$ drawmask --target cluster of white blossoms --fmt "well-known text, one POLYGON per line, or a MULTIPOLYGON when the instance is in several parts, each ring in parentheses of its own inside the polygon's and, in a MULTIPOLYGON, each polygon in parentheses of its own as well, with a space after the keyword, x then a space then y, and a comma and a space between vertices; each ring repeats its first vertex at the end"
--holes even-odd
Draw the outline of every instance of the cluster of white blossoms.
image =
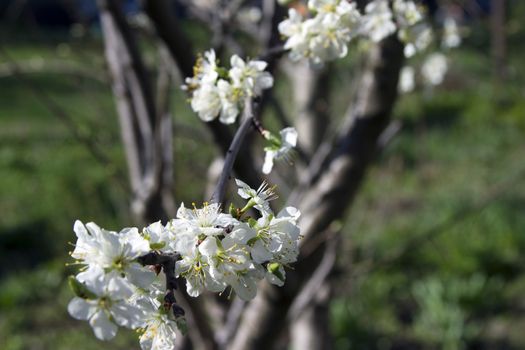
POLYGON ((308 6, 313 15, 311 18, 304 18, 293 7, 289 11, 289 18, 280 23, 278 28, 281 35, 287 38, 284 48, 290 51, 290 56, 292 60, 298 60, 304 57, 308 57, 313 64, 318 64, 346 56, 348 49, 348 43, 358 32, 361 16, 354 3, 340 0, 309 0, 308 6))
POLYGON ((412 0, 395 0, 391 8, 388 0, 375 0, 368 3, 363 14, 360 13, 355 2, 350 2, 346 0, 308 0, 308 7, 312 16, 306 18, 293 8, 289 9, 289 17, 279 24, 279 31, 286 40, 284 48, 290 51, 290 59, 297 60, 307 57, 315 66, 347 55, 348 45, 353 38, 358 37, 365 38, 374 42, 378 42, 398 31, 398 35, 408 48, 405 53, 408 57, 427 46, 432 36, 430 27, 422 21, 424 17, 420 8, 412 0))
MULTIPOLYGON (((443 83, 449 67, 447 58, 443 53, 439 52, 430 53, 426 56, 418 67, 406 66, 401 70, 399 80, 398 91, 402 93, 410 93, 416 88, 417 82, 428 88, 432 88, 443 83)), ((406 57, 410 57, 416 53, 423 50, 428 47, 433 40, 433 35, 431 30, 425 22, 418 22, 406 32, 400 31, 400 36, 409 34, 419 30, 420 32, 411 42, 406 44, 404 49, 406 57)), ((441 48, 445 50, 449 50, 459 46, 462 40, 456 20, 452 17, 445 17, 442 23, 441 44, 441 48)))
POLYGON ((393 9, 396 16, 396 21, 398 25, 398 38, 405 44, 404 53, 407 58, 414 56, 415 54, 424 50, 430 45, 433 39, 433 34, 432 29, 428 23, 424 21, 424 16, 422 10, 413 1, 394 0, 393 9))
POLYGON ((273 86, 273 78, 269 72, 265 72, 267 62, 256 60, 250 60, 246 62, 237 55, 233 55, 230 60, 231 67, 229 70, 219 66, 214 49, 204 52, 204 56, 199 57, 194 68, 194 76, 186 79, 184 87, 191 95, 191 107, 203 121, 211 121, 217 118, 224 124, 231 124, 235 122, 246 97, 256 97, 261 95, 262 91, 273 86))
MULTIPOLYGON (((217 60, 214 50, 210 50, 198 59, 194 69, 194 76, 186 79, 186 84, 182 87, 191 93, 191 107, 203 121, 211 121, 218 116, 221 123, 230 124, 234 122, 244 106, 245 97, 256 97, 261 95, 263 90, 269 88, 273 85, 273 79, 270 73, 264 71, 267 65, 264 61, 251 61, 245 62, 236 55, 231 57, 231 67, 229 71, 217 65, 217 60)), ((262 170, 264 174, 269 174, 273 168, 274 160, 290 160, 292 151, 297 143, 297 131, 290 126, 280 131, 281 139, 277 138, 267 130, 260 131, 269 143, 265 148, 265 158, 262 170)))
MULTIPOLYGON (((426 57, 422 64, 418 73, 422 84, 428 88, 431 88, 442 84, 448 71, 448 64, 446 56, 439 52, 435 52, 426 57)), ((398 90, 402 93, 408 93, 413 91, 416 86, 416 69, 410 66, 405 66, 401 71, 399 81, 398 90)))
MULTIPOLYGON (((415 68, 410 66, 406 66, 401 70, 398 90, 402 93, 407 93, 413 91, 416 86, 416 78, 418 77, 421 83, 428 88, 434 87, 443 83, 449 67, 447 58, 442 52, 435 52, 429 54, 422 62, 417 73, 415 68)), ((446 17, 443 22, 443 27, 441 39, 441 47, 446 50, 449 50, 459 46, 462 40, 458 26, 454 18, 450 17, 446 17)), ((408 45, 404 47, 407 52, 408 45)), ((431 36, 428 40, 432 40, 431 36)))
POLYGON ((297 223, 300 213, 295 207, 287 207, 275 215, 268 202, 276 198, 274 189, 264 183, 257 191, 237 179, 238 195, 246 201, 243 208, 230 207, 229 213, 222 213, 218 204, 206 204, 201 208, 187 208, 182 204, 177 213, 176 218, 163 225, 159 222, 152 224, 140 231, 136 228, 127 228, 119 232, 107 231, 92 223, 84 224, 77 220, 74 225, 77 241, 71 256, 83 266, 80 273, 70 279, 70 285, 77 296, 68 304, 68 311, 74 318, 88 321, 98 339, 107 340, 115 336, 119 326, 139 330, 141 349, 165 350, 173 349, 177 330, 183 326, 184 311, 176 303, 169 286, 169 277, 185 279, 188 295, 195 297, 206 291, 223 293, 228 288, 244 300, 255 298, 258 280, 265 279, 276 285, 283 285, 285 278, 284 267, 296 261, 298 254, 298 241, 301 234, 297 223), (254 218, 247 215, 248 210, 253 210, 259 214, 254 218), (147 259, 153 255, 162 259, 151 261, 147 259))

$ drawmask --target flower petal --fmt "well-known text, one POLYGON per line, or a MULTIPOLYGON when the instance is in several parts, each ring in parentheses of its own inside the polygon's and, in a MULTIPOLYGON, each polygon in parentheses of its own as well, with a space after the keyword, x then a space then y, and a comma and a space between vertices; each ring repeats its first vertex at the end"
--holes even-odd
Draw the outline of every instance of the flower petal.
POLYGON ((110 321, 107 315, 104 310, 100 310, 94 314, 91 318, 89 322, 93 330, 96 337, 101 340, 109 340, 115 337, 118 329, 117 325, 110 321))
POLYGON ((86 300, 78 297, 74 297, 69 303, 67 308, 70 315, 74 318, 80 320, 87 320, 96 312, 96 308, 93 304, 86 300))

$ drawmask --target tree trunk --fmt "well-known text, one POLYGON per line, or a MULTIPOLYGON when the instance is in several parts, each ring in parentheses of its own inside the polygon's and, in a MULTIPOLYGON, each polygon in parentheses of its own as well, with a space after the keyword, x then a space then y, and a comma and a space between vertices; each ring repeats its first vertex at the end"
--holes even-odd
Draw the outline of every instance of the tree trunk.
MULTIPOLYGON (((371 50, 368 65, 361 79, 361 86, 356 103, 346 116, 346 125, 342 129, 331 153, 327 157, 318 175, 310 177, 311 181, 294 196, 296 200, 290 204, 298 206, 302 213, 300 224, 303 236, 302 247, 309 245, 317 237, 324 233, 334 221, 342 219, 347 209, 353 201, 362 181, 364 174, 375 154, 379 137, 388 123, 397 94, 398 75, 403 61, 403 45, 393 36, 384 40, 371 50)), ((299 261, 294 265, 295 271, 290 271, 286 285, 280 288, 264 284, 255 299, 247 308, 238 331, 229 348, 234 350, 249 349, 268 349, 279 337, 286 326, 286 317, 290 306, 298 292, 307 282, 312 273, 319 264, 323 249, 322 245, 307 257, 301 255, 299 261)))

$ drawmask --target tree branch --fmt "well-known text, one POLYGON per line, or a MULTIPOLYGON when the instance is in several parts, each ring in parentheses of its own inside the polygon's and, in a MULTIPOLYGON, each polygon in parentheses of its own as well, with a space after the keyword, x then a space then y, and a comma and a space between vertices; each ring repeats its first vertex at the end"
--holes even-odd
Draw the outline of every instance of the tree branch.
POLYGON ((220 204, 224 202, 226 187, 231 175, 232 169, 240 149, 247 134, 252 130, 254 119, 254 115, 251 96, 245 99, 243 114, 243 119, 239 128, 236 133, 230 146, 226 154, 226 157, 224 161, 223 169, 218 181, 214 192, 211 198, 211 202, 220 204))
MULTIPOLYGON (((395 36, 391 36, 372 48, 368 60, 368 66, 363 75, 357 102, 347 116, 347 127, 341 131, 338 138, 329 152, 328 161, 324 162, 319 179, 308 188, 301 189, 304 193, 296 197, 297 201, 289 204, 297 206, 303 214, 299 223, 304 238, 302 244, 306 243, 311 239, 324 231, 335 220, 342 218, 346 210, 351 204, 362 181, 364 173, 374 156, 377 148, 377 139, 387 124, 397 95, 397 81, 403 58, 403 46, 395 36)), ((264 284, 256 298, 248 306, 238 331, 229 348, 235 350, 269 348, 284 328, 285 317, 295 295, 311 275, 311 271, 317 266, 320 260, 320 247, 316 253, 306 258, 301 257, 295 265, 295 272, 289 274, 286 285, 282 288, 277 288, 264 284)))

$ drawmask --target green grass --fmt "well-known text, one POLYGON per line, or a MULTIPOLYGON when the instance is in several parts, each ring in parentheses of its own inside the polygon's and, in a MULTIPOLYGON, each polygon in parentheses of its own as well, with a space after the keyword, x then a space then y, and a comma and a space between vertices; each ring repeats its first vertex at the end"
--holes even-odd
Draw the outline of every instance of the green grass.
POLYGON ((525 165, 522 154, 525 147, 524 106, 517 92, 524 77, 511 81, 496 95, 491 83, 486 59, 471 51, 463 49, 453 55, 451 71, 447 83, 430 97, 416 93, 402 97, 394 113, 403 124, 403 129, 385 151, 369 176, 345 227, 349 239, 341 263, 351 275, 342 281, 340 290, 345 290, 333 304, 333 327, 339 349, 387 349, 394 345, 428 349, 452 349, 471 348, 482 342, 490 348, 522 349, 525 345, 525 338, 518 335, 525 318, 519 307, 524 292, 523 273, 525 245, 525 165))

